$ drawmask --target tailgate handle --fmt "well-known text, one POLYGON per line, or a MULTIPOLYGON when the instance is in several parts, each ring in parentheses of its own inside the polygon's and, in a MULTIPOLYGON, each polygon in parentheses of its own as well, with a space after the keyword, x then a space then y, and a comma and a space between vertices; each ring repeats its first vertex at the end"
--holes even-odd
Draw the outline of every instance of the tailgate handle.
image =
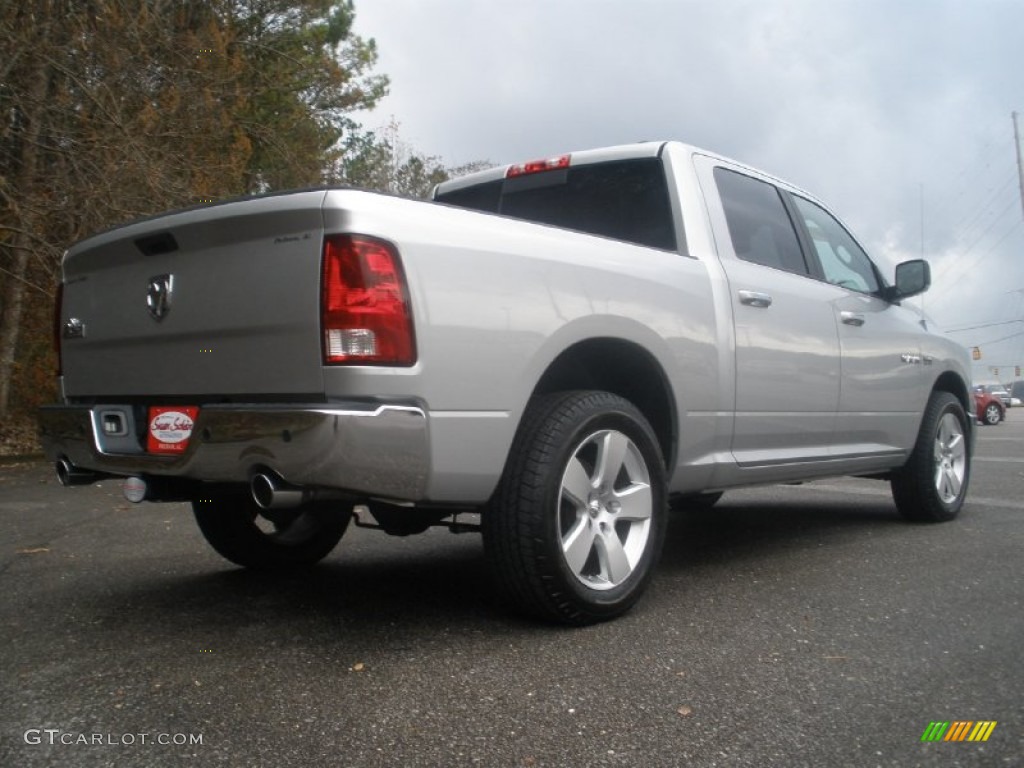
POLYGON ((137 248, 146 256, 155 256, 177 251, 179 247, 173 235, 169 231, 139 238, 134 241, 137 248))
POLYGON ((765 293, 747 290, 738 290, 738 296, 741 304, 757 308, 768 308, 772 303, 772 297, 765 293))

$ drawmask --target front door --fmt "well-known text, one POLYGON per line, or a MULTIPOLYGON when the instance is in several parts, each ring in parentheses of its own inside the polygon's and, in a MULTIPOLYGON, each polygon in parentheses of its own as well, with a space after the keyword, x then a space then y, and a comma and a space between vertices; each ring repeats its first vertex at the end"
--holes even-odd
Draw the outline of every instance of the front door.
POLYGON ((922 353, 921 343, 924 333, 919 317, 912 311, 880 298, 881 280, 869 257, 837 220, 817 204, 793 195, 794 207, 809 236, 826 283, 834 288, 831 303, 839 333, 842 361, 841 383, 834 452, 839 456, 867 456, 899 453, 914 444, 920 421, 920 404, 926 400, 927 368, 932 361, 922 353))

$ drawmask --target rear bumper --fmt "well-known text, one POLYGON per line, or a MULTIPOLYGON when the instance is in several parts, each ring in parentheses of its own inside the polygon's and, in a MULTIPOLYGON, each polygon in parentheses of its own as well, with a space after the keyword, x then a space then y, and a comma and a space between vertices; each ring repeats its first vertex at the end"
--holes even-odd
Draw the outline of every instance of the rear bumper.
POLYGON ((336 489, 363 495, 413 501, 425 497, 430 466, 427 412, 417 406, 356 403, 336 403, 311 405, 221 404, 201 407, 187 448, 179 455, 148 455, 136 437, 111 439, 101 433, 102 413, 116 408, 131 418, 132 406, 44 406, 40 411, 40 438, 44 451, 50 460, 67 459, 76 467, 116 475, 150 475, 187 478, 205 482, 248 483, 254 473, 269 469, 294 485, 336 489))

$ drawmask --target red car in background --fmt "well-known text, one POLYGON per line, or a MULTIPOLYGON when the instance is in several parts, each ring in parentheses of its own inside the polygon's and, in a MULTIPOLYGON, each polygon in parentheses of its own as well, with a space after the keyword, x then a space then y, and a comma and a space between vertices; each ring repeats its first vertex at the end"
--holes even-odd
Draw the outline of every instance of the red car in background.
POLYGON ((976 409, 975 409, 977 420, 983 424, 990 425, 998 425, 1005 417, 1005 408, 1000 398, 990 392, 983 386, 979 385, 973 388, 976 409))

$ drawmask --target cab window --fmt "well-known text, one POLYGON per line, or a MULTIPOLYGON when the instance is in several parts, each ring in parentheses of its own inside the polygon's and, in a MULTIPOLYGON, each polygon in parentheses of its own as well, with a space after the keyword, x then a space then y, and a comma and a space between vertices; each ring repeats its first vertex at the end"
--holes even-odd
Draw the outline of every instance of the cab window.
POLYGON ((838 221, 818 205, 794 195, 792 198, 811 238, 826 281, 833 284, 864 293, 877 293, 880 288, 878 276, 870 259, 838 221))
POLYGON ((714 173, 735 254, 739 259, 807 276, 808 271, 793 224, 777 189, 772 185, 754 178, 717 166, 714 173))

